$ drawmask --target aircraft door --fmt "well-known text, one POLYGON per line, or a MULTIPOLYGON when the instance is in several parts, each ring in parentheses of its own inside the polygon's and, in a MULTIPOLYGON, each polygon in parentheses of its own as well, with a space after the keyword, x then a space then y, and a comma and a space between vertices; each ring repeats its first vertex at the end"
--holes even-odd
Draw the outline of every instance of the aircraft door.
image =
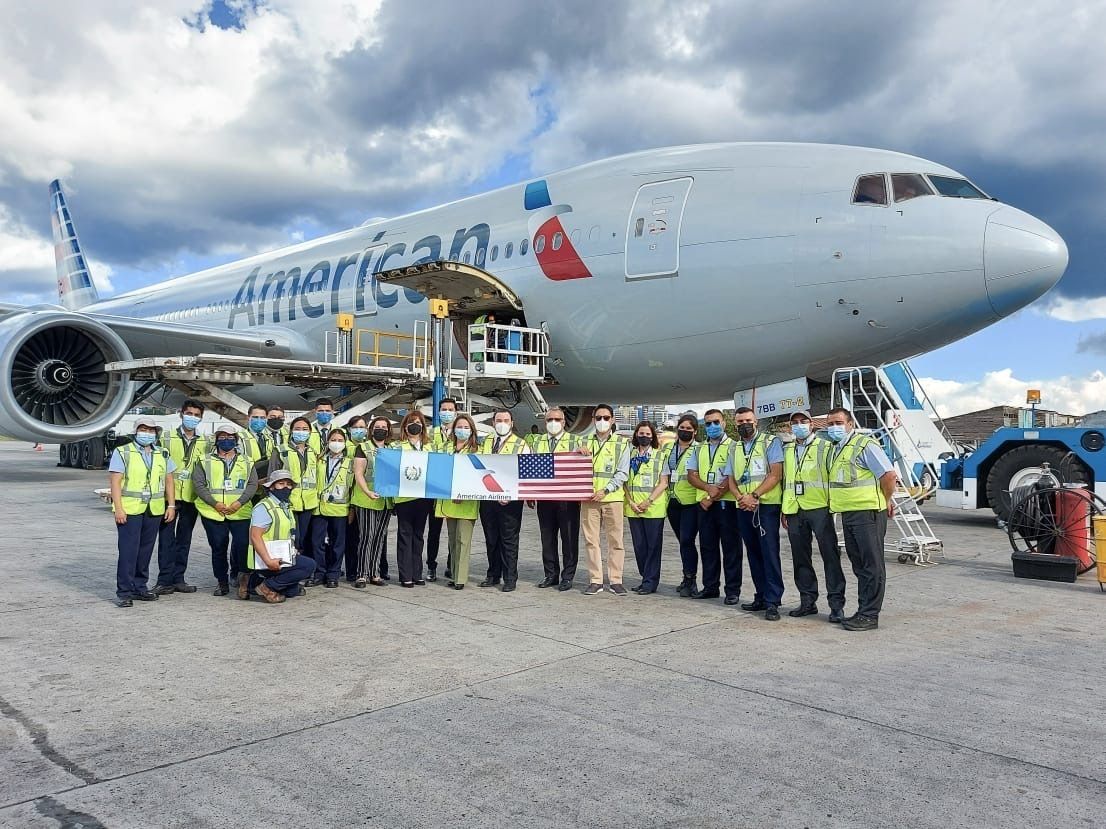
POLYGON ((693 180, 690 176, 663 181, 644 184, 638 190, 630 213, 626 238, 625 263, 627 280, 678 276, 680 234, 683 215, 693 180))

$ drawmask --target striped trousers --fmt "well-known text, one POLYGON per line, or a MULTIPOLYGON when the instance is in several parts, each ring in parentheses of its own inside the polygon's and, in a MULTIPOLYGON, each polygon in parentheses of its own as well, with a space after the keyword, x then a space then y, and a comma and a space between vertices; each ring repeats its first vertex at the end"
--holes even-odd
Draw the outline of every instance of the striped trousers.
POLYGON ((356 571, 352 575, 353 580, 380 578, 379 567, 382 554, 386 553, 388 523, 392 513, 391 509, 371 509, 363 507, 355 507, 359 536, 356 554, 356 571))

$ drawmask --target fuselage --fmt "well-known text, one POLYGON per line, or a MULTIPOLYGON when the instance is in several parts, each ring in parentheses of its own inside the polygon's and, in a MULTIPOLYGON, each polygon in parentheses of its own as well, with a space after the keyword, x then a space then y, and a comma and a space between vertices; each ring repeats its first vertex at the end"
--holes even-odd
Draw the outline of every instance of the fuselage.
POLYGON ((417 262, 450 259, 473 263, 506 284, 521 300, 527 325, 546 325, 550 336, 550 371, 559 383, 545 394, 550 402, 583 404, 603 399, 696 402, 726 398, 739 389, 800 377, 826 379, 836 366, 890 362, 930 350, 981 329, 1038 298, 1060 278, 1067 264, 1067 248, 1053 229, 1028 214, 985 197, 950 197, 936 193, 896 202, 892 174, 916 174, 960 181, 963 176, 939 164, 895 152, 829 145, 739 143, 669 148, 616 157, 401 217, 377 222, 117 296, 88 307, 87 311, 239 330, 295 329, 306 344, 302 359, 320 359, 337 313, 355 313, 359 327, 407 334, 428 312, 424 295, 376 281, 374 274, 417 262), (856 201, 861 178, 885 173, 886 204, 856 201))

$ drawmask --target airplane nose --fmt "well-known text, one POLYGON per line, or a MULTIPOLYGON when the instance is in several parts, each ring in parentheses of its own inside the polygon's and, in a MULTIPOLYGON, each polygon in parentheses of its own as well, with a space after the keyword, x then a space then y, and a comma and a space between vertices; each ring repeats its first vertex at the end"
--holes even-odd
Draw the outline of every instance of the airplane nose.
POLYGON ((1030 215, 1015 208, 1004 206, 990 216, 986 226, 984 246, 984 269, 986 286, 991 305, 998 314, 1005 316, 1027 305, 1045 293, 1061 278, 1069 262, 1068 250, 1064 241, 1051 227, 1030 215))

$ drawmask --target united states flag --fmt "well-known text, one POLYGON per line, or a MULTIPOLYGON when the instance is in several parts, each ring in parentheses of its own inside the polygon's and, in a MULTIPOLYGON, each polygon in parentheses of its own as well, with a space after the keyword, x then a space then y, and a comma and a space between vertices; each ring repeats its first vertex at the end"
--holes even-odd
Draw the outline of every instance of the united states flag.
POLYGON ((587 500, 594 494, 592 457, 573 453, 540 454, 522 454, 518 455, 519 471, 519 499, 524 500, 587 500))

